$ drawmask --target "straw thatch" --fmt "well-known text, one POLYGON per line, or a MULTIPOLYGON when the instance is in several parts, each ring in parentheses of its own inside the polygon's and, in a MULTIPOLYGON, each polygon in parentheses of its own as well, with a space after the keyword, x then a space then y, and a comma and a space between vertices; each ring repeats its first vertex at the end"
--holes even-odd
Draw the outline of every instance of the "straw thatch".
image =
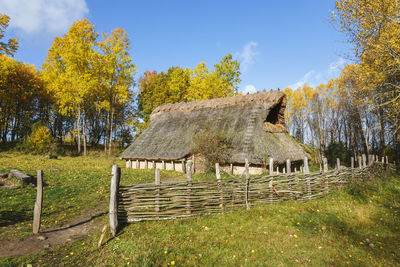
POLYGON ((162 105, 154 110, 150 117, 150 123, 148 127, 121 155, 122 159, 155 160, 177 160, 189 157, 194 148, 193 137, 202 129, 207 127, 215 130, 224 132, 231 140, 233 147, 231 163, 243 164, 246 156, 252 164, 261 165, 265 163, 269 157, 273 157, 275 162, 279 164, 289 159, 293 162, 301 160, 306 156, 301 146, 286 131, 284 124, 284 112, 286 105, 286 95, 281 91, 264 91, 252 94, 193 102, 162 105))

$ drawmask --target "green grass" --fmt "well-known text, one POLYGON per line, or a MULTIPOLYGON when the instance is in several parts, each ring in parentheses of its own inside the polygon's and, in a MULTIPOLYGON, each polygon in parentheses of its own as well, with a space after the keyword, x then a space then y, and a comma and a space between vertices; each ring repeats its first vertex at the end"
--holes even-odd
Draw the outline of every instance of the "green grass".
MULTIPOLYGON (((272 205, 267 204, 255 206, 250 210, 240 209, 232 213, 221 215, 212 215, 167 221, 133 223, 123 226, 118 236, 112 239, 108 232, 104 246, 96 248, 100 235, 100 228, 91 236, 61 247, 57 251, 15 258, 10 257, 0 260, 0 265, 12 265, 29 264, 45 266, 106 266, 168 266, 174 264, 179 266, 288 266, 299 264, 310 266, 398 266, 400 261, 400 177, 396 176, 365 183, 354 182, 329 196, 308 202, 285 202, 272 205)), ((99 162, 107 165, 103 172, 109 173, 112 160, 106 159, 92 159, 92 164, 99 162)), ((108 178, 103 178, 101 167, 98 174, 85 178, 104 179, 104 192, 107 196, 108 178)), ((74 195, 74 199, 87 198, 92 194, 83 190, 74 195)), ((149 171, 149 178, 143 178, 147 173, 136 174, 138 181, 152 180, 153 173, 149 171)), ((97 219, 103 224, 107 223, 107 215, 97 219)), ((78 164, 82 158, 65 159, 78 164)), ((95 167, 88 166, 86 172, 95 173, 95 167)), ((72 172, 71 165, 65 167, 65 172, 72 172)), ((123 183, 134 182, 125 177, 123 183)), ((67 215, 74 209, 68 209, 67 215)), ((103 201, 90 197, 96 201, 103 201)), ((65 186, 70 184, 65 181, 65 186)))
MULTIPOLYGON (((73 218, 85 214, 88 210, 93 208, 107 210, 112 164, 118 164, 121 168, 125 163, 117 158, 93 157, 61 157, 57 159, 47 159, 41 156, 2 152, 0 156, 0 173, 7 172, 11 169, 19 169, 24 172, 36 176, 37 169, 42 169, 44 173, 44 181, 47 185, 43 190, 42 229, 60 226, 73 218)), ((21 186, 16 189, 0 188, 0 232, 0 239, 6 238, 15 239, 31 234, 31 225, 34 204, 36 197, 36 186, 21 186)), ((154 182, 154 170, 136 170, 122 168, 121 185, 122 184, 154 182)), ((178 176, 182 174, 172 172, 162 171, 161 178, 178 176)))

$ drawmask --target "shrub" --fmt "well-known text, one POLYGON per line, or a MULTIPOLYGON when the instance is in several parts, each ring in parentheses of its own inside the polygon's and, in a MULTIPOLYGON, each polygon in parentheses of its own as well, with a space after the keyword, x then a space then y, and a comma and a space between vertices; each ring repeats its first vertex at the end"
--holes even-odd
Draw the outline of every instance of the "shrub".
POLYGON ((387 156, 389 161, 389 162, 393 162, 395 159, 396 154, 396 150, 391 147, 392 146, 387 146, 384 151, 384 156, 387 156))
POLYGON ((215 131, 209 128, 205 128, 207 129, 202 130, 193 138, 194 146, 194 153, 199 154, 204 160, 204 167, 206 171, 215 171, 215 163, 223 163, 227 162, 230 158, 231 154, 231 142, 229 138, 225 134, 221 132, 215 131))
POLYGON ((29 147, 35 152, 40 153, 44 153, 53 151, 55 147, 54 143, 54 139, 51 134, 49 129, 45 126, 41 125, 42 126, 35 127, 33 130, 31 135, 28 140, 29 147))
POLYGON ((328 162, 331 166, 335 166, 336 162, 336 159, 339 158, 341 162, 342 166, 343 165, 347 162, 349 162, 350 154, 347 150, 343 143, 339 142, 335 142, 329 144, 326 151, 326 156, 328 160, 328 162))

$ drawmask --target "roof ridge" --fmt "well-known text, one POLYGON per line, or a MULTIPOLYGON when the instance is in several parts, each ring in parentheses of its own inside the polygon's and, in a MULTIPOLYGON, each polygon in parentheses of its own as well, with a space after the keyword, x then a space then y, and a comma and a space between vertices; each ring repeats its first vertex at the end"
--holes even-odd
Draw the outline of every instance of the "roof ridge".
POLYGON ((189 111, 207 108, 212 108, 216 109, 223 108, 231 106, 242 105, 252 103, 263 103, 276 102, 285 96, 284 92, 279 90, 272 90, 268 91, 264 90, 251 94, 231 96, 231 97, 216 98, 212 99, 196 101, 173 103, 175 104, 170 103, 159 106, 153 111, 151 115, 164 112, 187 112, 189 111))

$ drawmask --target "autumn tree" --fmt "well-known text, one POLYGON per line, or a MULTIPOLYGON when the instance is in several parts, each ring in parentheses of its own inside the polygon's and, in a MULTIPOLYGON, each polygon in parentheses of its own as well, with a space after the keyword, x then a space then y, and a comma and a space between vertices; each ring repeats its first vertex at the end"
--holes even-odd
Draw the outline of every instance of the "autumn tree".
POLYGON ((108 134, 105 140, 105 151, 107 144, 107 139, 109 142, 109 153, 111 153, 112 143, 112 137, 114 129, 115 118, 116 114, 123 114, 122 109, 132 102, 132 91, 130 90, 134 85, 134 75, 137 71, 129 55, 130 45, 126 32, 122 29, 115 29, 110 35, 104 34, 103 35, 104 40, 98 44, 101 52, 102 52, 97 63, 100 73, 99 77, 101 82, 100 87, 100 94, 102 97, 101 106, 105 108, 107 112, 107 126, 108 134))
MULTIPOLYGON (((5 54, 11 56, 13 56, 16 51, 17 51, 18 47, 18 42, 17 38, 12 38, 5 42, 0 41, 0 54, 5 54)), ((0 14, 0 39, 1 41, 4 37, 5 32, 8 27, 10 19, 6 14, 0 14)))
POLYGON ((93 26, 88 20, 84 19, 74 23, 69 30, 69 32, 62 37, 57 37, 53 43, 46 58, 46 62, 42 66, 49 91, 55 98, 60 113, 64 115, 76 116, 75 127, 77 131, 77 138, 78 154, 81 150, 81 140, 83 131, 84 154, 86 155, 86 141, 87 137, 86 116, 87 106, 91 103, 88 103, 92 98, 94 92, 93 88, 97 87, 98 79, 93 69, 95 57, 97 53, 94 48, 96 44, 96 40, 98 35, 93 26))

